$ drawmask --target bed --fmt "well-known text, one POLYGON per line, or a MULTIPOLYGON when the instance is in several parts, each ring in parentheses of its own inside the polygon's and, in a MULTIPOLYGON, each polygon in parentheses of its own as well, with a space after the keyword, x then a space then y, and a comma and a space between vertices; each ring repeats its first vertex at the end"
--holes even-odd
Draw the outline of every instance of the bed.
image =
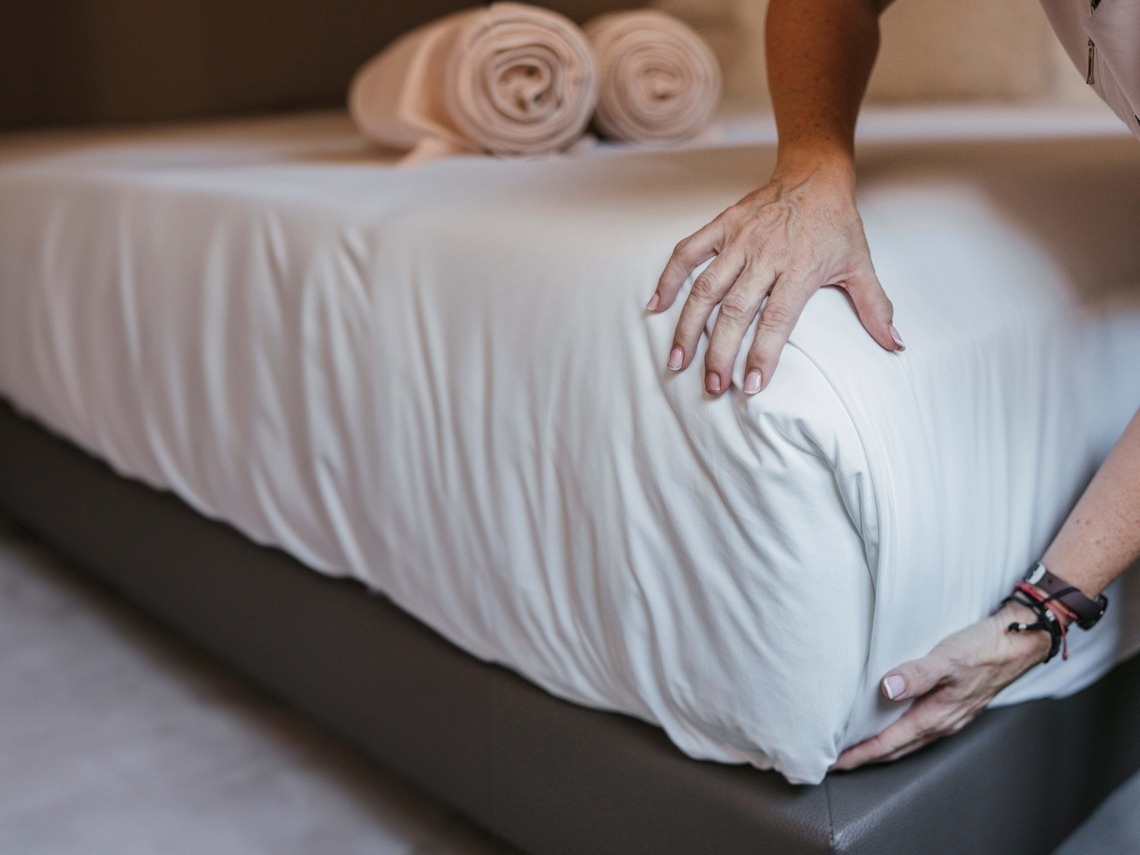
POLYGON ((771 126, 746 116, 722 116, 720 142, 653 154, 606 146, 574 157, 511 163, 471 158, 401 170, 364 146, 340 114, 319 113, 155 129, 11 135, 0 148, 0 394, 5 398, 2 507, 178 628, 476 820, 531 851, 881 851, 902 824, 960 849, 1040 851, 1071 828, 1137 761, 1112 743, 1127 731, 1137 635, 1127 590, 1114 591, 1113 624, 1074 640, 1072 661, 1019 682, 1003 701, 1053 697, 991 714, 968 734, 894 767, 820 779, 839 749, 890 721, 873 688, 879 673, 986 611, 1044 543, 1140 398, 1140 317, 1133 302, 1138 260, 1127 238, 1140 217, 1138 153, 1093 117, 986 111, 930 114, 901 136, 896 113, 867 117, 861 204, 878 266, 911 347, 903 359, 876 351, 836 291, 813 300, 766 395, 705 401, 696 378, 663 373, 671 316, 645 319, 640 308, 670 245, 761 178, 770 157, 771 126), (1081 795, 1055 807, 1069 787, 1042 773, 1031 730, 1068 720, 1081 795), (976 827, 947 838, 957 804, 980 814, 976 827), (689 757, 776 768, 800 789, 761 771, 689 761, 689 757), (1009 812, 1036 818, 1031 828, 999 822, 1009 812), (1084 726, 1112 705, 1111 725, 1084 726))

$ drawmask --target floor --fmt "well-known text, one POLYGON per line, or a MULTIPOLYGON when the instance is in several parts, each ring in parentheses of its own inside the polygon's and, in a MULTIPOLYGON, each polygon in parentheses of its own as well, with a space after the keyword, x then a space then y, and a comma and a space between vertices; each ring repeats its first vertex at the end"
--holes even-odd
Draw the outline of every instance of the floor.
MULTIPOLYGON (((380 855, 476 855, 514 851, 362 759, 177 642, 18 534, 0 527, 0 803, 0 852, 27 855, 200 855, 297 855, 319 852, 380 855)), ((1122 789, 1059 849, 1057 855, 1140 853, 1140 775, 1122 789)))
POLYGON ((513 851, 388 775, 175 641, 28 541, 0 529, 0 852, 24 855, 299 855, 313 853, 388 855, 484 855, 513 851))

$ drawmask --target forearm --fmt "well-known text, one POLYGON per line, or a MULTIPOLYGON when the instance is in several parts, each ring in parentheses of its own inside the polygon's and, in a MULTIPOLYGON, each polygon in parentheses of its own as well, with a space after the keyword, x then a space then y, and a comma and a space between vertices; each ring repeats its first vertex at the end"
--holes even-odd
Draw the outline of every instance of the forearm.
POLYGON ((1140 556, 1140 410, 1138 410, 1121 438, 1076 505, 1042 559, 1046 567, 1090 596, 1096 595, 1140 556))
POLYGON ((879 15, 891 0, 772 0, 769 7, 766 31, 766 51, 770 91, 779 134, 779 167, 786 167, 807 163, 852 169, 855 122, 879 46, 879 15))
MULTIPOLYGON (((1044 632, 1008 632, 1011 621, 1030 623, 1037 618, 1028 609, 1011 601, 998 612, 946 638, 925 657, 902 664, 885 675, 881 687, 888 700, 914 703, 897 722, 881 733, 844 751, 834 768, 847 770, 866 763, 895 759, 954 732, 971 720, 1006 686, 1043 658, 1050 648, 1050 637, 1044 632)), ((1074 509, 1043 558, 1047 567, 1092 597, 1140 556, 1140 409, 1074 509)))
POLYGON ((893 306, 876 277, 854 196, 853 137, 858 110, 878 47, 878 16, 888 0, 771 0, 766 35, 770 84, 779 133, 777 166, 769 182, 748 194, 676 246, 647 305, 648 312, 666 312, 692 276, 692 285, 679 317, 666 364, 670 370, 683 371, 694 361, 715 308, 720 305, 705 351, 705 389, 710 396, 719 396, 732 386, 733 368, 753 320, 758 320, 746 361, 742 389, 747 394, 761 393, 771 379, 794 326, 809 298, 825 284, 845 289, 865 329, 886 352, 899 352, 906 348, 893 322, 893 306))

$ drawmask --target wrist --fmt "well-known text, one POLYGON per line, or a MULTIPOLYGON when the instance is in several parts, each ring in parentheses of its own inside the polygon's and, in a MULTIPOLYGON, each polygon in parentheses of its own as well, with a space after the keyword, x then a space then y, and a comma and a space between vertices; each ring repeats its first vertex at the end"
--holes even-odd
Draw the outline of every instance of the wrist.
POLYGON ((1036 600, 1049 608, 1055 615, 1067 617, 1085 630, 1093 628, 1104 614, 1108 605, 1108 598, 1101 594, 1091 598, 1070 581, 1051 572, 1044 563, 1039 561, 1029 568, 1019 586, 1036 600))
POLYGON ((855 183, 855 165, 851 151, 839 145, 824 143, 814 143, 810 145, 799 144, 793 145, 781 145, 778 150, 776 165, 773 174, 773 180, 788 178, 797 181, 809 176, 822 176, 853 190, 855 183))
MULTIPOLYGON (((1073 614, 1060 604, 1046 603, 1045 607, 1049 609, 1055 616, 1058 621, 1067 629, 1073 624, 1074 620, 1073 614)), ((1032 584, 1031 587, 1043 601, 1050 595, 1046 591, 1032 584)))
POLYGON ((1014 600, 1004 604, 995 615, 1001 624, 1008 651, 1013 658, 1025 658, 1035 663, 1044 661, 1052 647, 1052 638, 1050 633, 1042 631, 1024 632, 1011 632, 1007 629, 1011 623, 1032 624, 1039 618, 1032 609, 1014 600))
POLYGON ((1070 554, 1068 550, 1058 549, 1053 544, 1043 555, 1040 562, 1057 576, 1062 577, 1077 588, 1087 598, 1094 599, 1102 593, 1108 581, 1100 581, 1090 564, 1088 554, 1089 550, 1085 549, 1074 555, 1070 554))

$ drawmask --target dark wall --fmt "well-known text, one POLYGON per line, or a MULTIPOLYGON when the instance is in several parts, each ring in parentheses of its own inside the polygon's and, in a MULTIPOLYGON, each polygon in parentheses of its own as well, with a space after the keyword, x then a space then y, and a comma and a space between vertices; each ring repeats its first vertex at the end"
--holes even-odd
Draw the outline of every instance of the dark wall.
MULTIPOLYGON (((354 69, 395 36, 427 20, 476 3, 464 0, 193 0, 0 0, 0 129, 36 125, 157 120, 342 104, 354 69)), ((606 9, 634 3, 602 0, 554 0, 542 3, 581 20, 606 9)))

